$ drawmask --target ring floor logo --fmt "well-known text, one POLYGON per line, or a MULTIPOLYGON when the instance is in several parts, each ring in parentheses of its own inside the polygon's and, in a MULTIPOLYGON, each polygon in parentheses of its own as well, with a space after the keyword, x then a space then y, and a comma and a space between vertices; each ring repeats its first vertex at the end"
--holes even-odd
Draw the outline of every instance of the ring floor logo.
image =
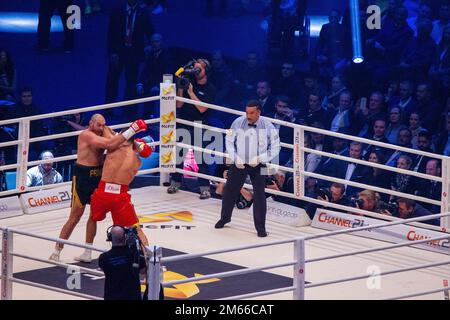
MULTIPOLYGON (((164 288, 165 297, 170 300, 188 299, 193 300, 207 300, 218 299, 230 296, 240 295, 249 293, 287 287, 292 285, 292 278, 260 271, 254 273, 234 276, 220 279, 216 278, 200 281, 196 281, 164 288)), ((200 257, 185 261, 176 261, 165 264, 164 281, 169 281, 183 279, 190 277, 222 272, 244 269, 244 267, 207 258, 200 257)), ((61 267, 51 267, 47 268, 39 269, 13 274, 19 279, 30 281, 67 290, 67 280, 69 276, 66 269, 61 267)), ((81 281, 73 290, 78 292, 95 296, 102 297, 104 288, 104 277, 102 277, 81 273, 81 281)), ((163 256, 167 257, 175 255, 185 254, 186 253, 164 248, 163 249, 163 256)), ((99 263, 95 259, 91 264, 79 263, 74 265, 97 268, 99 263)))

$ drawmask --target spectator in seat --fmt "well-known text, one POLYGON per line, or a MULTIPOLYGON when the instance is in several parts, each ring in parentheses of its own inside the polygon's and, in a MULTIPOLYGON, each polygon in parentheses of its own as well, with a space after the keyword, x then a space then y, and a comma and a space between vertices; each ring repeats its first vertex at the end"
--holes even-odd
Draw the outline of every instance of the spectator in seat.
POLYGON ((440 84, 441 88, 444 92, 448 92, 450 85, 450 24, 443 29, 443 33, 442 38, 438 45, 437 52, 432 65, 430 69, 429 73, 433 80, 440 84))
POLYGON ((219 105, 229 105, 230 94, 232 86, 232 82, 234 77, 231 70, 228 66, 224 58, 223 53, 219 50, 215 50, 212 56, 211 65, 211 69, 209 73, 209 81, 215 86, 217 90, 216 95, 216 99, 215 103, 219 105))
POLYGON ((415 101, 413 97, 413 83, 408 80, 400 82, 399 89, 399 96, 394 96, 388 103, 390 110, 394 107, 399 107, 403 116, 402 121, 403 124, 407 124, 407 120, 409 119, 409 114, 414 111, 416 111, 416 105, 415 101))
MULTIPOLYGON (((417 104, 417 111, 421 119, 421 124, 423 128, 434 134, 437 131, 436 124, 439 120, 439 117, 443 109, 437 101, 433 99, 431 93, 432 89, 430 83, 425 82, 418 84, 416 93, 417 99, 416 106, 417 104)), ((414 146, 414 140, 413 143, 414 146)))
POLYGON ((412 134, 412 136, 411 143, 413 148, 416 149, 418 148, 418 137, 419 133, 425 130, 421 125, 422 122, 420 114, 418 112, 414 112, 410 114, 409 121, 409 128, 412 134))
MULTIPOLYGON (((369 178, 369 182, 366 184, 377 187, 387 189, 391 189, 392 171, 384 170, 379 168, 371 167, 371 174, 369 178)), ((369 154, 368 157, 368 161, 374 163, 381 164, 385 164, 385 155, 381 149, 374 148, 369 154)), ((384 193, 380 194, 380 199, 386 202, 389 200, 389 195, 384 193)))
MULTIPOLYGON (((275 105, 276 109, 276 113, 272 117, 275 119, 288 122, 294 124, 300 124, 298 118, 294 115, 294 111, 290 105, 290 101, 288 97, 283 95, 279 95, 281 96, 277 96, 275 105)), ((292 144, 294 143, 293 138, 294 131, 292 127, 276 124, 274 123, 275 128, 279 130, 280 141, 284 143, 292 144)), ((292 149, 285 148, 281 148, 279 155, 279 163, 284 164, 288 161, 292 153, 292 149)))
MULTIPOLYGON (((380 142, 387 143, 389 142, 386 137, 385 135, 386 131, 386 122, 385 118, 375 119, 374 124, 372 130, 371 129, 372 135, 365 136, 365 138, 380 142)), ((373 145, 369 144, 368 145, 364 145, 363 150, 363 155, 366 160, 372 151, 372 150, 379 149, 384 153, 384 155, 388 156, 392 153, 391 149, 388 149, 373 145)))
POLYGON ((384 106, 384 95, 378 91, 371 94, 369 100, 368 107, 359 103, 357 108, 355 108, 354 113, 355 120, 354 121, 355 133, 362 137, 370 133, 376 119, 386 118, 384 106))
POLYGON ((257 99, 260 103, 263 109, 263 116, 265 116, 272 117, 275 113, 276 112, 275 105, 275 98, 272 94, 271 86, 268 80, 262 80, 257 83, 256 90, 256 95, 257 99))
MULTIPOLYGON (((413 194, 416 192, 418 185, 417 179, 413 176, 406 174, 400 173, 396 173, 392 176, 391 185, 391 189, 395 191, 404 193, 413 194)), ((413 165, 411 158, 406 155, 399 156, 397 163, 397 168, 407 170, 411 170, 413 165)), ((391 195, 391 201, 397 197, 391 195)))
MULTIPOLYGON (((417 149, 424 152, 434 153, 433 149, 431 148, 432 144, 432 135, 426 130, 419 132, 417 142, 417 149)), ((432 160, 429 157, 421 155, 417 155, 414 165, 414 171, 422 173, 425 173, 426 169, 426 165, 429 160, 432 160)))
POLYGON ((27 187, 41 186, 63 182, 63 178, 53 167, 53 161, 51 161, 54 157, 50 151, 45 151, 41 153, 39 160, 50 160, 37 166, 30 168, 27 172, 27 187))
MULTIPOLYGON (((333 117, 331 122, 331 126, 330 130, 334 132, 347 133, 347 135, 350 131, 351 123, 350 119, 351 115, 350 113, 350 109, 352 105, 352 99, 350 91, 344 91, 340 94, 338 107, 333 117)), ((329 112, 332 112, 332 109, 328 109, 329 112)))
MULTIPOLYGON (((335 169, 334 170, 334 177, 342 179, 349 181, 361 183, 366 183, 367 179, 370 175, 370 167, 350 162, 339 160, 334 162, 335 169)), ((362 159, 362 144, 358 142, 350 142, 349 153, 350 158, 358 159, 362 159)), ((360 191, 359 188, 347 185, 345 194, 348 196, 352 196, 360 191)))
POLYGON ((235 99, 238 101, 245 99, 247 99, 253 95, 256 89, 258 82, 262 79, 266 79, 267 75, 264 69, 264 66, 260 64, 258 54, 254 51, 250 51, 247 55, 245 63, 236 73, 233 81, 234 89, 233 91, 236 95, 235 99))
POLYGON ((407 127, 401 123, 402 118, 401 109, 398 107, 392 107, 389 112, 389 121, 388 126, 386 130, 386 139, 387 137, 389 143, 394 144, 396 145, 399 132, 402 129, 407 127))
POLYGON ((437 135, 436 144, 436 151, 440 154, 447 156, 450 156, 450 113, 448 113, 446 117, 446 129, 437 135))
POLYGON ((276 81, 272 81, 273 87, 273 91, 276 95, 281 94, 287 95, 292 101, 297 101, 299 96, 299 89, 301 86, 300 80, 297 75, 294 67, 294 63, 290 61, 285 61, 282 65, 280 75, 276 81))
POLYGON ((331 83, 331 88, 330 92, 326 95, 322 103, 323 107, 328 110, 331 111, 336 111, 338 108, 340 100, 341 93, 342 93, 347 90, 342 76, 338 75, 336 75, 332 78, 331 83))
MULTIPOLYGON (((397 139, 397 145, 403 147, 412 149, 411 138, 412 140, 412 135, 411 131, 407 128, 402 128, 399 132, 397 139)), ((389 156, 386 165, 392 166, 396 166, 398 160, 401 155, 407 155, 414 158, 416 156, 408 153, 403 152, 405 151, 396 150, 389 156)))
POLYGON ((0 100, 7 100, 14 101, 15 94, 17 83, 17 73, 13 62, 9 53, 4 49, 0 49, 0 100))
MULTIPOLYGON (((440 201, 442 196, 442 183, 434 180, 421 180, 422 182, 419 189, 418 187, 417 195, 427 198, 427 199, 440 201)), ((441 177, 442 172, 441 163, 438 159, 429 159, 426 164, 426 174, 436 177, 441 177)), ((421 203, 421 205, 432 213, 437 214, 441 212, 441 208, 440 206, 427 203, 421 203)))
POLYGON ((331 117, 327 110, 322 107, 321 103, 322 97, 319 92, 313 92, 309 95, 308 104, 308 109, 301 109, 299 117, 301 121, 305 124, 309 126, 316 122, 323 124, 325 128, 329 128, 331 121, 331 117))
POLYGON ((437 46, 431 37, 431 33, 433 28, 431 21, 424 21, 418 25, 418 31, 417 36, 410 40, 402 54, 399 69, 400 73, 405 77, 409 77, 413 79, 419 79, 425 74, 427 74, 434 60, 437 50, 437 46))

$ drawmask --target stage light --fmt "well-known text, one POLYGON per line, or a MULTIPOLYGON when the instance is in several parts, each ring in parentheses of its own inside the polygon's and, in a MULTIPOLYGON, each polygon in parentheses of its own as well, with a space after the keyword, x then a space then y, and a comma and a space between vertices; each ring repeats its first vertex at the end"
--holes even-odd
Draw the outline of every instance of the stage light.
MULTIPOLYGON (((0 32, 11 33, 36 33, 38 25, 38 13, 24 12, 0 12, 0 32)), ((62 32, 63 28, 61 20, 59 16, 53 16, 51 23, 51 32, 62 32)))
POLYGON ((350 12, 351 24, 352 38, 353 56, 352 60, 355 64, 362 63, 364 59, 362 51, 361 38, 360 18, 359 5, 358 0, 349 0, 350 12))

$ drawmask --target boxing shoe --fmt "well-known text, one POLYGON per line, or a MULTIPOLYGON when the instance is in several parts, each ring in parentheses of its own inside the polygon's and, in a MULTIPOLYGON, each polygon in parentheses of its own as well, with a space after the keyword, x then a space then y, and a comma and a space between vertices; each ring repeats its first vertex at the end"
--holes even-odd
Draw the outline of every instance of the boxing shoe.
POLYGON ((201 193, 199 199, 203 200, 208 199, 211 197, 211 193, 209 192, 210 191, 205 190, 201 191, 201 193))
POLYGON ((54 253, 53 252, 49 258, 49 260, 57 262, 60 262, 60 254, 55 252, 54 253))
POLYGON ((90 249, 88 252, 87 249, 84 253, 79 256, 74 257, 74 260, 77 261, 81 262, 88 263, 92 262, 92 255, 90 249))

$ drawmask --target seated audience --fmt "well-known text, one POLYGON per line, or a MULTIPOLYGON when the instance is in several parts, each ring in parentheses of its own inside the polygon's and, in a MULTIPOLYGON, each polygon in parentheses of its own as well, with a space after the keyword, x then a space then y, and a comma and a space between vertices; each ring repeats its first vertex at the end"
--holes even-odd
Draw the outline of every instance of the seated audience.
POLYGON ((59 172, 56 171, 53 167, 53 161, 51 161, 54 157, 50 151, 43 151, 38 159, 43 160, 50 160, 37 166, 30 168, 27 172, 27 187, 41 186, 63 182, 63 179, 59 172))

